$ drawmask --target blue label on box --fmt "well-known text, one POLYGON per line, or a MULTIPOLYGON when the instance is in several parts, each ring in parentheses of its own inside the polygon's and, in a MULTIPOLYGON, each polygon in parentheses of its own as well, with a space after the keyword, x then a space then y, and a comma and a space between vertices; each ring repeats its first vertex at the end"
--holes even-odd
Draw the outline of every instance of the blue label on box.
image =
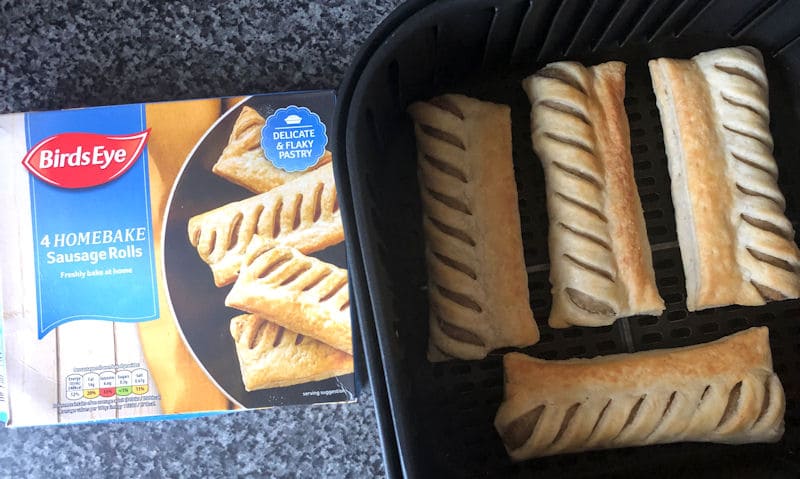
POLYGON ((305 107, 299 107, 292 105, 278 110, 268 117, 262 131, 261 145, 267 159, 277 167, 289 172, 303 171, 315 165, 325 152, 325 148, 327 144, 326 128, 317 114, 305 107))
POLYGON ((130 322, 152 320, 159 316, 151 221, 144 106, 139 104, 109 107, 26 114, 26 138, 29 154, 25 161, 31 171, 30 184, 35 266, 37 277, 38 331, 40 339, 57 326, 74 320, 91 319, 130 322))

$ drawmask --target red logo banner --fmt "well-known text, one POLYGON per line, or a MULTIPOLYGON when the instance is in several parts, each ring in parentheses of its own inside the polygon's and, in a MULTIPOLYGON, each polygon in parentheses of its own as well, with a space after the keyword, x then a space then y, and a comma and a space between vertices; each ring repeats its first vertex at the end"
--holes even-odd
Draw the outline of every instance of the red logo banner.
POLYGON ((150 129, 144 131, 127 135, 108 135, 88 133, 63 133, 46 138, 34 146, 23 159, 24 166, 38 178, 54 186, 71 189, 91 187, 107 183, 121 176, 133 165, 144 149, 150 133, 150 129))

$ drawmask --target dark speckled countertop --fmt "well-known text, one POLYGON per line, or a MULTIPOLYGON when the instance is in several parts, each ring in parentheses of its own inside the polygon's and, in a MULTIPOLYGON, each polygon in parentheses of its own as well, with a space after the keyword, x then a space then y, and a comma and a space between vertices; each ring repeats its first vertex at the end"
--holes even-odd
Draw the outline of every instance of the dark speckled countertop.
MULTIPOLYGON (((137 102, 337 87, 348 65, 367 35, 398 4, 399 0, 248 1, 146 2, 108 0, 68 1, 0 0, 0 113, 137 102)), ((370 391, 363 391, 358 404, 278 408, 187 420, 9 429, 0 429, 0 477, 98 477, 135 476, 158 477, 382 477, 383 466, 370 391)))

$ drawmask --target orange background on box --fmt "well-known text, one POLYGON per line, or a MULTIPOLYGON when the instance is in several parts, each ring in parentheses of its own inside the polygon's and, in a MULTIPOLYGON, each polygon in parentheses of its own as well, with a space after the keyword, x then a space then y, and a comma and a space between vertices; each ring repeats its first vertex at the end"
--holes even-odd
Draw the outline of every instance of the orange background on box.
POLYGON ((231 403, 219 389, 212 383, 193 357, 182 340, 166 296, 162 264, 163 251, 161 240, 167 200, 181 167, 197 142, 226 109, 243 98, 215 99, 146 104, 147 127, 152 129, 148 149, 152 217, 159 290, 159 305, 161 316, 158 320, 139 323, 138 328, 143 351, 149 369, 161 395, 161 405, 164 414, 196 412, 231 409, 231 403))

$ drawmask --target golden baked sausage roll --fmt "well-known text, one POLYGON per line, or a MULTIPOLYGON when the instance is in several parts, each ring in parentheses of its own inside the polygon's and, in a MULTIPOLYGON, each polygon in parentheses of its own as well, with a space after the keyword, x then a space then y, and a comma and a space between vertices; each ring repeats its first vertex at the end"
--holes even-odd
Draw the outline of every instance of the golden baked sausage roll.
POLYGON ((234 341, 244 384, 247 391, 286 386, 321 380, 350 373, 354 371, 353 356, 318 341, 293 332, 283 327, 252 314, 245 314, 232 318, 230 325, 230 331, 234 341))
POLYGON ((408 110, 414 120, 418 154, 418 175, 422 198, 430 311, 428 360, 435 361, 451 358, 480 359, 493 349, 509 346, 526 346, 538 342, 539 334, 529 303, 529 294, 523 252, 516 186, 512 158, 510 110, 507 106, 480 101, 460 95, 445 95, 426 102, 416 102, 408 110))
POLYGON ((772 154, 773 142, 769 129, 768 83, 760 51, 751 47, 720 49, 699 54, 690 60, 661 58, 648 62, 662 122, 676 216, 677 231, 686 280, 687 306, 690 311, 731 304, 762 305, 769 301, 800 297, 800 252, 794 241, 794 229, 784 213, 785 201, 777 183, 778 169, 772 154))
MULTIPOLYGON (((287 172, 273 165, 265 156, 261 146, 261 132, 266 120, 254 109, 244 106, 234 125, 228 143, 219 159, 211 168, 214 173, 232 182, 257 193, 262 193, 301 177, 304 172, 287 172)), ((331 162, 332 157, 329 151, 324 154, 313 168, 317 168, 331 162)))
POLYGON ((541 360, 517 353, 509 353, 504 357, 505 397, 496 415, 495 425, 511 458, 515 460, 586 450, 688 441, 718 442, 723 443, 776 442, 783 436, 785 401, 782 385, 773 370, 767 328, 753 328, 703 345, 584 359, 553 361, 541 360))
POLYGON ((257 315, 297 333, 314 338, 342 351, 352 354, 352 341, 350 308, 347 271, 315 258, 306 256, 294 248, 263 243, 256 236, 242 261, 241 271, 226 299, 225 305, 257 315))
POLYGON ((188 225, 188 233, 191 244, 196 247, 201 258, 210 265, 216 286, 223 286, 235 280, 245 251, 254 236, 258 236, 267 243, 291 246, 305 253, 314 252, 344 241, 344 233, 337 201, 336 189, 331 163, 268 192, 237 202, 232 203, 191 218, 188 225))
POLYGON ((561 328, 572 325, 601 326, 611 324, 618 318, 639 314, 658 315, 664 310, 664 303, 658 292, 641 204, 634 178, 628 124, 623 102, 625 94, 625 63, 611 62, 587 68, 576 62, 559 62, 548 65, 522 82, 532 105, 531 124, 533 147, 545 169, 549 223, 550 280, 552 285, 553 301, 549 321, 550 327, 561 328))

